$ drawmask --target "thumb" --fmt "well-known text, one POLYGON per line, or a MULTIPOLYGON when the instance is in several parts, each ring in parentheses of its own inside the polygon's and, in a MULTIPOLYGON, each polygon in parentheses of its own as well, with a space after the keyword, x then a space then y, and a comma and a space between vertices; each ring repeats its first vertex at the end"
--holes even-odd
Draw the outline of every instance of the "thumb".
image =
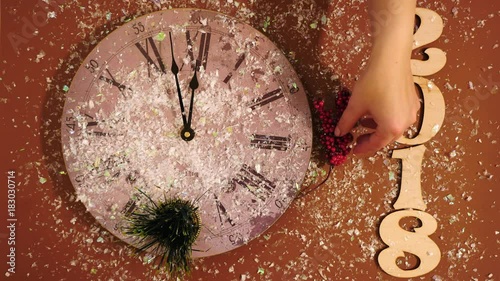
POLYGON ((353 106, 353 103, 348 103, 347 107, 343 113, 336 127, 334 132, 337 137, 342 136, 346 134, 351 131, 351 130, 364 113, 361 110, 357 109, 360 106, 353 106))

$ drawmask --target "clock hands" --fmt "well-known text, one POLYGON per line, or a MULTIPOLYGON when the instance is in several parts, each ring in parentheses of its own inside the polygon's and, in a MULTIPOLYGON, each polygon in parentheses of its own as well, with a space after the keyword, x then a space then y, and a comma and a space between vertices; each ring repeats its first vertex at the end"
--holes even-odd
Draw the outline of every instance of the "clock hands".
POLYGON ((191 91, 191 98, 190 102, 189 115, 187 119, 186 118, 185 110, 183 102, 182 97, 178 75, 179 71, 179 68, 175 61, 173 47, 172 35, 170 32, 169 35, 171 48, 172 62, 171 70, 175 77, 176 85, 181 113, 182 118, 183 122, 183 128, 181 131, 180 135, 183 140, 188 141, 192 140, 195 134, 193 129, 191 127, 192 114, 194 101, 194 91, 198 88, 199 84, 197 79, 196 66, 195 71, 193 76, 189 84, 191 91))
POLYGON ((197 74, 196 67, 194 73, 194 74, 189 84, 189 86, 191 90, 191 98, 190 103, 189 114, 188 118, 187 125, 189 128, 191 125, 192 116, 192 112, 194 101, 194 93, 197 88, 198 88, 199 84, 197 78, 197 74))

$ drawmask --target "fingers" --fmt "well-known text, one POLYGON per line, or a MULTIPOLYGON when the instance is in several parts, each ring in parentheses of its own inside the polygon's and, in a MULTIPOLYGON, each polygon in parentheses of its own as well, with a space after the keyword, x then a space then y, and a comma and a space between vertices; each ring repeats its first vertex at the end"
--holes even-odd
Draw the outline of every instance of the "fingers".
POLYGON ((363 112, 359 110, 359 106, 355 105, 353 106, 354 102, 350 102, 347 107, 345 111, 343 113, 336 127, 334 132, 336 136, 342 136, 346 134, 351 131, 351 130, 363 114, 363 112))
POLYGON ((373 133, 369 134, 362 135, 357 138, 357 143, 353 150, 353 154, 362 154, 373 153, 379 150, 389 143, 394 139, 394 135, 384 133, 379 130, 373 133))
POLYGON ((381 123, 387 125, 383 126, 377 124, 374 119, 368 118, 361 120, 362 125, 369 128, 374 128, 375 132, 367 134, 362 135, 357 138, 357 143, 353 151, 354 154, 359 154, 372 153, 383 148, 386 145, 395 141, 401 137, 406 129, 415 122, 395 123, 393 121, 392 126, 387 126, 389 122, 381 123))

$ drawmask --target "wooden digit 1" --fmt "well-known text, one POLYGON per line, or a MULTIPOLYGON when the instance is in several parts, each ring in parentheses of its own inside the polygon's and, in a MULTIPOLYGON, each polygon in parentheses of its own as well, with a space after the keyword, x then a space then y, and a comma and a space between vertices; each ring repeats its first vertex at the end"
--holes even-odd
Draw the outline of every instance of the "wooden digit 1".
MULTIPOLYGON (((393 151, 392 157, 402 161, 401 182, 399 195, 393 206, 396 211, 389 214, 383 219, 379 228, 380 237, 388 247, 382 250, 378 256, 379 265, 387 274, 401 278, 411 278, 426 274, 433 270, 439 263, 441 255, 440 249, 429 236, 437 230, 437 220, 425 211, 427 207, 422 197, 421 180, 421 170, 423 158, 426 149, 424 144, 435 136, 441 128, 445 114, 445 103, 442 93, 436 85, 427 79, 420 77, 433 74, 442 69, 446 61, 445 53, 436 47, 425 50, 430 59, 424 61, 412 60, 411 65, 415 83, 422 90, 424 103, 423 117, 419 132, 413 139, 402 137, 396 141, 410 146, 407 148, 393 151), (419 260, 417 267, 412 269, 403 269, 398 266, 397 259, 405 257, 405 252, 415 255, 419 260), (400 220, 407 217, 418 219, 421 224, 412 231, 407 231, 400 226, 400 220)), ((431 43, 439 38, 443 29, 443 23, 441 17, 431 10, 417 8, 417 14, 422 21, 420 27, 414 35, 414 48, 431 43)))

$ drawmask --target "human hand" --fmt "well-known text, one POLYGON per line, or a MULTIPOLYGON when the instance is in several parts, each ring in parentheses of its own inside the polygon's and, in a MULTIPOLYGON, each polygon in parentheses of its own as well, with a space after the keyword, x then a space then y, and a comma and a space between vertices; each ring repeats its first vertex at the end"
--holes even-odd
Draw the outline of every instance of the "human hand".
POLYGON ((416 0, 397 1, 393 0, 370 0, 367 5, 371 20, 373 42, 369 61, 360 79, 354 87, 351 98, 335 130, 335 135, 342 136, 348 133, 358 121, 364 126, 374 130, 357 138, 357 143, 353 150, 355 154, 373 153, 400 137, 406 128, 415 122, 418 109, 420 105, 416 93, 410 66, 411 53, 413 42, 413 31, 416 0))
POLYGON ((371 133, 363 134, 357 138, 357 143, 353 150, 353 154, 360 154, 373 153, 399 138, 407 128, 415 122, 420 105, 418 97, 416 93, 410 66, 410 60, 406 63, 396 63, 392 60, 381 57, 375 57, 368 65, 361 77, 355 85, 348 105, 335 129, 335 134, 340 137, 350 131, 359 120, 362 126, 373 129, 371 133))

